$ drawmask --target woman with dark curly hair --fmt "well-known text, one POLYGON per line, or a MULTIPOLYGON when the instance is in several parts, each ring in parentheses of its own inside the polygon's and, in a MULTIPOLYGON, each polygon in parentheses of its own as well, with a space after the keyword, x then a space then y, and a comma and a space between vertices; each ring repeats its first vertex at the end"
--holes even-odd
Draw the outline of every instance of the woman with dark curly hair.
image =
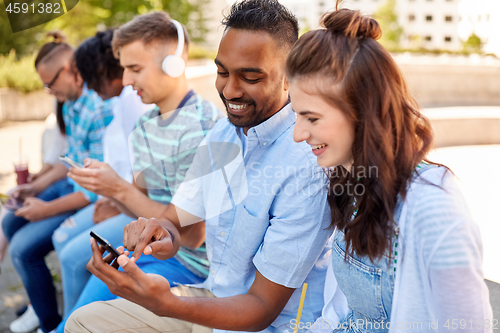
POLYGON ((294 133, 295 142, 308 141, 321 167, 329 168, 330 180, 328 200, 331 210, 331 228, 335 229, 332 239, 332 260, 326 290, 323 317, 316 322, 316 328, 330 328, 337 332, 383 332, 400 329, 422 332, 460 328, 470 332, 490 331, 493 325, 488 290, 483 280, 481 239, 478 227, 474 223, 452 173, 447 167, 426 160, 433 138, 430 123, 419 111, 419 107, 410 94, 400 70, 390 55, 377 41, 382 32, 376 21, 353 10, 339 9, 322 17, 322 29, 307 32, 296 43, 287 60, 287 77, 290 83, 290 94, 292 106, 297 115, 294 133))

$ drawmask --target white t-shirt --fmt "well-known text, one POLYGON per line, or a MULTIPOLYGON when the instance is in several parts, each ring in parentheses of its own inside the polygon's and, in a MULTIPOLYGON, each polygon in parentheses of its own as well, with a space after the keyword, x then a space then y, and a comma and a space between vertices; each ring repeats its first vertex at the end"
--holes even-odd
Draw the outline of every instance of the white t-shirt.
POLYGON ((144 104, 130 85, 123 88, 114 105, 113 110, 114 117, 112 121, 107 127, 103 137, 104 162, 108 163, 119 176, 129 182, 132 182, 132 168, 129 155, 128 138, 140 116, 150 109, 154 108, 154 104, 144 104))

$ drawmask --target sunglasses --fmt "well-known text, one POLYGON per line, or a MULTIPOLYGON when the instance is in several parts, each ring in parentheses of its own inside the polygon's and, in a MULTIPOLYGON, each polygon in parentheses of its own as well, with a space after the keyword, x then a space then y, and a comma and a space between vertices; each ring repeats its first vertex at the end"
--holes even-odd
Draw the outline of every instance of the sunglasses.
POLYGON ((48 84, 44 84, 44 89, 48 92, 50 91, 52 86, 54 85, 58 78, 60 74, 65 68, 65 66, 62 66, 57 72, 52 80, 48 84))

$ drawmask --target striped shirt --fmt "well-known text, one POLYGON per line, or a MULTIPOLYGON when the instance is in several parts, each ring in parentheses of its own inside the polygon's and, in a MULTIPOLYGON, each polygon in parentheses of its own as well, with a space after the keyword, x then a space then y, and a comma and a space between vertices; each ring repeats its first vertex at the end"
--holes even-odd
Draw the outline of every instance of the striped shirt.
MULTIPOLYGON (((68 145, 68 151, 67 156, 77 163, 82 164, 87 157, 101 161, 103 161, 103 153, 102 138, 107 125, 113 120, 113 114, 112 110, 115 99, 113 98, 104 102, 93 90, 88 89, 86 84, 84 84, 82 93, 77 100, 66 101, 63 106, 63 118, 66 128, 66 137, 68 145)), ((97 195, 85 189, 70 179, 67 180, 74 185, 74 191, 81 191, 88 201, 93 202, 97 200, 97 195)))
MULTIPOLYGON (((191 164, 195 155, 197 147, 217 121, 225 115, 210 102, 202 99, 200 95, 196 94, 191 90, 170 117, 166 119, 163 118, 158 107, 144 114, 139 120, 130 137, 133 154, 133 166, 134 176, 137 185, 147 189, 149 198, 163 204, 169 204, 179 185, 183 182, 185 175, 191 164)), ((186 248, 181 248, 175 258, 188 269, 195 274, 201 277, 207 277, 209 263, 207 259, 205 243, 200 248, 194 251, 186 248)))

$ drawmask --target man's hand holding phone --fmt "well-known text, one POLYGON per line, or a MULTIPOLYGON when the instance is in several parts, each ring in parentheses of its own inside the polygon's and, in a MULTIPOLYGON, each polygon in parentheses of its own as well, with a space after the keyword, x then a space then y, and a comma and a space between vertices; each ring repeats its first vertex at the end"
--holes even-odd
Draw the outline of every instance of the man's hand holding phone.
POLYGON ((114 197, 120 190, 122 185, 129 185, 128 182, 123 179, 106 163, 88 158, 84 160, 84 168, 71 168, 69 171, 68 176, 81 186, 90 191, 99 195, 110 197, 114 197))
MULTIPOLYGON (((117 269, 118 269, 118 264, 116 260, 120 255, 124 255, 128 257, 129 252, 124 250, 125 249, 121 246, 115 249, 108 241, 97 234, 91 230, 90 235, 96 242, 99 246, 99 250, 101 251, 101 257, 107 250, 108 254, 103 260, 103 261, 117 269)), ((91 243, 92 245, 92 238, 91 243)))
POLYGON ((13 197, 15 196, 10 195, 0 194, 0 202, 5 208, 14 211, 24 206, 23 205, 24 200, 13 197))
POLYGON ((162 276, 155 274, 147 274, 142 271, 131 258, 128 258, 128 252, 121 247, 115 249, 121 254, 115 262, 111 264, 114 258, 111 253, 103 259, 102 256, 107 248, 98 245, 95 239, 91 237, 90 241, 93 254, 87 266, 88 270, 107 285, 110 291, 115 295, 136 303, 157 314, 163 316, 168 316, 172 310, 178 308, 178 297, 171 293, 169 281, 162 276), (124 271, 116 270, 118 264, 124 271))
POLYGON ((38 191, 32 183, 28 183, 26 184, 18 185, 18 186, 11 190, 10 197, 14 199, 20 200, 21 202, 25 199, 29 197, 34 197, 37 193, 38 191))
POLYGON ((68 169, 73 168, 83 168, 83 166, 77 163, 71 159, 67 156, 61 155, 59 158, 60 162, 65 165, 68 169))
POLYGON ((47 202, 37 198, 29 197, 24 200, 22 207, 18 208, 15 212, 15 216, 22 217, 31 222, 39 221, 52 215, 53 213, 50 208, 49 204, 47 202))

